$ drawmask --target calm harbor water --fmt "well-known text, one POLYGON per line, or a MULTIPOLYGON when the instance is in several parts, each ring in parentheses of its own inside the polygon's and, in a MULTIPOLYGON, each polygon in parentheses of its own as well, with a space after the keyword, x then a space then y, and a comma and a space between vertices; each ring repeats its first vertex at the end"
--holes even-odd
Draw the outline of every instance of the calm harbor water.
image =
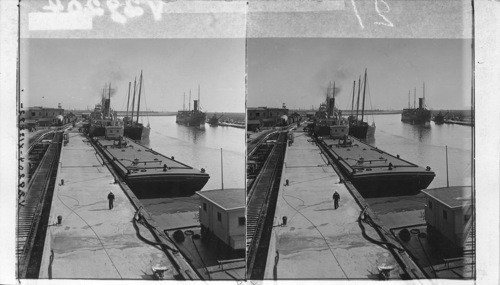
MULTIPOLYGON (((424 167, 429 166, 437 175, 427 189, 447 186, 446 165, 446 153, 445 146, 448 146, 448 162, 449 186, 470 186, 472 182, 472 128, 468 126, 454 125, 450 124, 436 125, 432 122, 427 127, 401 123, 400 114, 386 115, 369 116, 370 124, 373 118, 377 126, 374 139, 367 142, 394 155, 400 154, 401 158, 424 167)), ((425 195, 420 193, 415 195, 406 196, 371 198, 365 199, 384 225, 390 228, 394 228, 425 223, 424 210, 426 203, 425 195)))
MULTIPOLYGON (((202 190, 222 189, 221 168, 221 147, 223 151, 223 178, 224 188, 245 188, 245 130, 231 127, 210 127, 207 123, 204 128, 188 127, 175 123, 175 116, 152 116, 150 117, 141 117, 140 121, 144 124, 150 123, 151 130, 149 140, 141 142, 154 150, 169 157, 174 156, 176 160, 199 169, 204 168, 211 177, 202 190)), ((162 229, 168 229, 185 226, 192 226, 197 225, 197 213, 199 205, 197 194, 190 197, 147 199, 140 200, 162 229)))
POLYGON ((402 123, 400 120, 400 114, 392 114, 390 115, 383 115, 369 116, 369 122, 375 121, 376 126, 375 138, 367 142, 380 148, 394 155, 398 154, 404 159, 423 167, 430 166, 432 170, 436 173, 436 176, 428 188, 446 187, 446 155, 445 146, 448 145, 448 162, 449 182, 450 186, 471 185, 472 181, 471 177, 472 173, 472 127, 466 126, 447 124, 437 125, 432 122, 426 126, 421 126, 402 123))

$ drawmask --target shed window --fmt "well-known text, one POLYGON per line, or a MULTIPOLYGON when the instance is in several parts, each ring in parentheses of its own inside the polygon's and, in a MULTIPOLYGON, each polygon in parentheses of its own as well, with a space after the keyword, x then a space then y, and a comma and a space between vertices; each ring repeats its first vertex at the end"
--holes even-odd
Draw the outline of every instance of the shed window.
POLYGON ((220 221, 221 221, 221 213, 219 212, 217 212, 217 220, 220 221))
POLYGON ((207 211, 207 204, 205 203, 203 203, 203 210, 206 211, 207 211))
POLYGON ((239 226, 244 226, 245 224, 245 217, 240 217, 239 216, 238 221, 239 226))
POLYGON ((446 210, 443 210, 443 219, 447 220, 447 214, 446 210))

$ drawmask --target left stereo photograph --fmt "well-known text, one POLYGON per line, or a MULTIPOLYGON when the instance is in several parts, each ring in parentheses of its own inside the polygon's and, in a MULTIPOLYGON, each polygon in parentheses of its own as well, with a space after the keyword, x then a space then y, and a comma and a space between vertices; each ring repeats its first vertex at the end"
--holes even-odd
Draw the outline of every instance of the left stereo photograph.
POLYGON ((20 38, 19 104, 20 114, 19 134, 26 142, 19 150, 20 164, 17 216, 17 277, 21 279, 86 279, 243 280, 246 274, 245 157, 245 38, 239 38, 104 39, 89 38, 20 38))

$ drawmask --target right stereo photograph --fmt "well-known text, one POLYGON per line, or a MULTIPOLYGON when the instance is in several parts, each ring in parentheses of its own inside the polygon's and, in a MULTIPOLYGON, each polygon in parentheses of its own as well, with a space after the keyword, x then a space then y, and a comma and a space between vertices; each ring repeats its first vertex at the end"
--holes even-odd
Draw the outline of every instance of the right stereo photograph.
POLYGON ((474 113, 471 104, 473 39, 386 38, 363 38, 267 37, 269 38, 247 38, 247 278, 255 280, 322 279, 360 280, 448 279, 473 279, 475 275, 475 231, 473 195, 473 143, 474 113))

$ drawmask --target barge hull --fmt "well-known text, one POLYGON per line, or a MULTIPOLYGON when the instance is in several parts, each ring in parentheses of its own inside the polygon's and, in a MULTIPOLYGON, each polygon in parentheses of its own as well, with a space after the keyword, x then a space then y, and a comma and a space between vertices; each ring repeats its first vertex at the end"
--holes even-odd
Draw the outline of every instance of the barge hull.
POLYGON ((434 175, 430 175, 425 173, 411 173, 413 174, 367 176, 355 177, 350 177, 351 181, 356 188, 361 193, 363 197, 370 198, 384 196, 415 195, 419 193, 419 191, 427 188, 434 178, 434 175))
POLYGON ((140 198, 160 198, 184 196, 191 196, 197 191, 201 190, 208 181, 210 177, 207 173, 198 170, 174 160, 161 155, 156 152, 130 140, 127 141, 130 148, 122 149, 113 147, 113 141, 98 139, 93 143, 103 154, 124 181, 126 181, 133 192, 140 198), (131 161, 124 157, 132 155, 129 152, 136 152, 140 151, 141 155, 137 154, 132 156, 149 156, 150 161, 152 157, 158 159, 158 167, 139 167, 139 164, 133 168, 128 168, 123 164, 131 161), (166 165, 165 169, 162 165, 166 165), (117 156, 113 155, 114 152, 117 156))
POLYGON ((131 188, 138 198, 157 198, 180 197, 188 197, 193 195, 197 191, 201 190, 208 181, 208 175, 196 177, 188 177, 180 175, 174 175, 164 179, 150 179, 146 177, 139 179, 126 178, 127 183, 131 188))

